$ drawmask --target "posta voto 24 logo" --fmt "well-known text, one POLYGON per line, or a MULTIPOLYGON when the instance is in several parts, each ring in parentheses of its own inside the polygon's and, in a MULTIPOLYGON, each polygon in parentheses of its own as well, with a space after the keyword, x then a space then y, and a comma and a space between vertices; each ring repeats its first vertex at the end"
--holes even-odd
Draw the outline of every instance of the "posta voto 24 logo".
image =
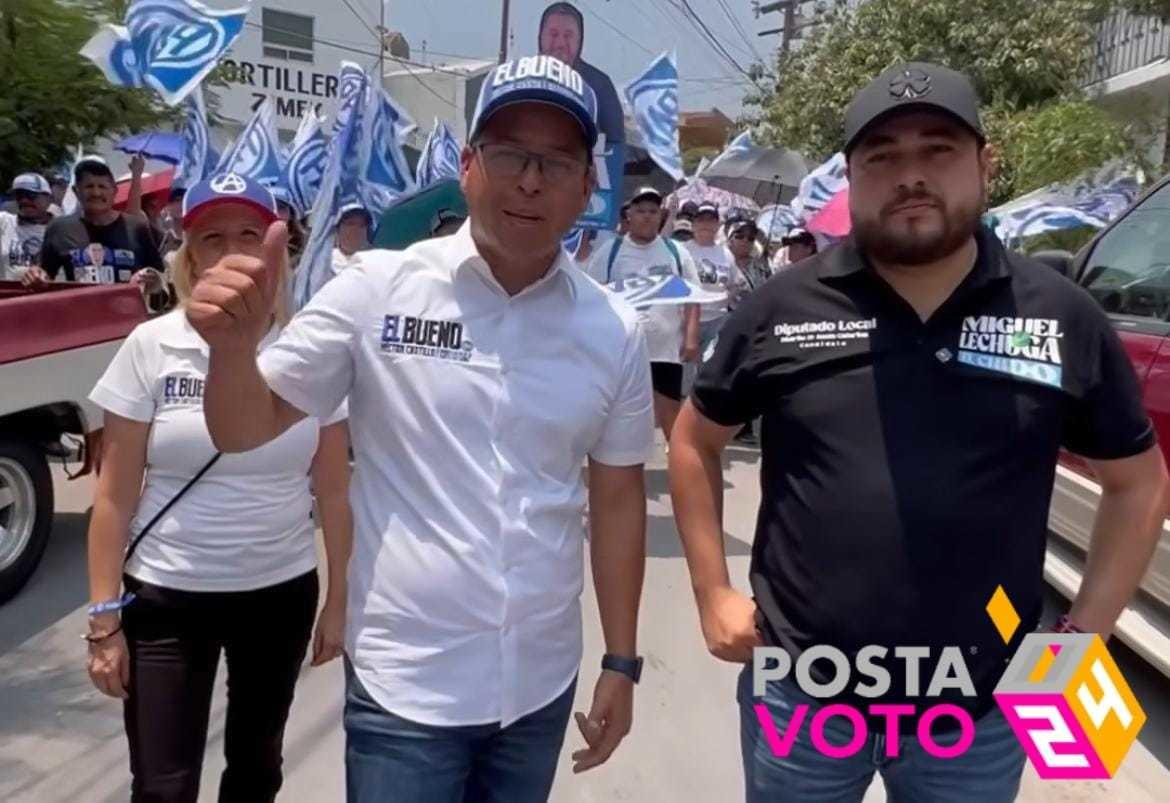
MULTIPOLYGON (((1099 634, 1032 633, 1025 636, 992 695, 1041 779, 1112 779, 1147 719, 1099 634)), ((831 758, 847 758, 862 749, 868 736, 867 717, 886 717, 887 733, 897 733, 899 717, 917 715, 916 706, 905 704, 873 704, 864 713, 852 706, 835 703, 821 707, 809 722, 810 738, 816 751, 831 758), (842 717, 852 724, 853 736, 845 745, 834 745, 825 738, 825 724, 834 717, 842 717)), ((964 754, 974 741, 975 726, 970 714, 956 704, 940 703, 922 710, 917 726, 917 740, 927 754, 944 760, 964 754), (948 716, 958 723, 959 738, 952 744, 940 744, 932 737, 931 725, 948 716)), ((849 679, 849 663, 842 650, 819 644, 803 652, 796 664, 795 681, 811 697, 833 697, 845 689, 849 679), (810 667, 817 659, 827 659, 835 665, 835 679, 823 684, 811 679, 810 667)), ((976 693, 959 647, 944 647, 924 696, 930 698, 952 688, 974 698, 976 693)), ((795 705, 786 732, 781 735, 765 703, 759 701, 753 708, 773 755, 786 758, 808 714, 808 704, 795 705)), ((753 695, 763 697, 768 681, 784 679, 793 668, 790 656, 779 647, 756 648, 753 670, 753 695)), ((868 646, 857 652, 857 671, 872 681, 870 686, 858 684, 854 691, 865 697, 879 697, 889 690, 890 673, 875 662, 889 654, 886 647, 868 646)), ((1022 621, 1002 587, 998 587, 985 608, 1005 644, 1010 641, 1022 621)), ((926 647, 897 647, 893 654, 907 663, 907 697, 919 697, 918 661, 930 655, 926 647)), ((898 756, 898 740, 888 739, 885 754, 890 758, 898 756)))

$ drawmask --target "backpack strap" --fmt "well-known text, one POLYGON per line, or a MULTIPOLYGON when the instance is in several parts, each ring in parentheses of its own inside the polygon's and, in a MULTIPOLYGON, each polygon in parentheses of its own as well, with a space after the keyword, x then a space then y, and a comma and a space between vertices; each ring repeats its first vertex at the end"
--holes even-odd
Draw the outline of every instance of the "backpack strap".
POLYGON ((671 238, 663 237, 662 239, 668 250, 671 254, 675 262, 678 275, 682 278, 683 272, 681 261, 681 257, 677 245, 671 238))
POLYGON ((620 236, 615 238, 611 246, 606 269, 606 275, 604 284, 609 284, 612 280, 612 269, 624 238, 620 236))

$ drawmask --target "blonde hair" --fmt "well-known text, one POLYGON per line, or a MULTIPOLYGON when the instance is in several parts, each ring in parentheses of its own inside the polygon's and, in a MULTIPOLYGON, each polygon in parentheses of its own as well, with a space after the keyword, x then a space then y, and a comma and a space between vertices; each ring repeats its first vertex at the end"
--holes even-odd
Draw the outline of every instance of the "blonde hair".
MULTIPOLYGON (((189 301, 194 283, 195 263, 189 249, 188 243, 186 241, 171 255, 172 259, 170 266, 171 280, 175 288, 180 306, 184 305, 189 301)), ((275 297, 275 317, 278 326, 282 328, 290 321, 291 315, 287 290, 290 273, 286 254, 283 269, 278 273, 279 279, 275 297)))

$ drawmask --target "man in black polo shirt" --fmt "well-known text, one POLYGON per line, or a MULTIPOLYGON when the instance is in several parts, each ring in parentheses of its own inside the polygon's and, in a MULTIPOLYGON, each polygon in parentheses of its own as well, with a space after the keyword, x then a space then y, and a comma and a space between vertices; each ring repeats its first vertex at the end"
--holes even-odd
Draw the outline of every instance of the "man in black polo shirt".
MULTIPOLYGON (((807 696, 791 674, 755 696, 750 662, 739 685, 747 800, 860 800, 877 769, 895 800, 1009 801, 1016 795, 1025 755, 990 697, 1008 659, 1040 617, 1047 516, 1058 450, 1063 446, 1088 458, 1104 491, 1082 588, 1064 625, 1107 635, 1140 581, 1162 525, 1166 471, 1130 364, 1106 317, 1088 295, 1049 268, 1005 250, 980 224, 991 167, 974 91, 965 76, 935 65, 909 63, 885 72, 857 94, 846 114, 846 136, 854 233, 850 240, 785 271, 747 299, 726 322, 676 425, 669 454, 673 499, 709 650, 721 659, 749 663, 758 644, 782 648, 793 661, 815 645, 831 645, 848 657, 849 684, 831 699, 869 714, 865 745, 845 759, 823 756, 810 739, 810 721, 831 698, 807 696), (762 415, 762 497, 750 573, 754 601, 731 588, 721 543, 720 452, 740 426, 762 415), (875 703, 916 705, 916 713, 941 702, 957 704, 974 720, 974 741, 957 758, 933 759, 916 739, 916 716, 903 716, 891 733, 869 708, 875 703), (858 652, 867 644, 889 648, 890 688, 875 699, 858 694, 858 652), (944 647, 960 649, 972 682, 923 698, 944 647), (1023 619, 1008 644, 1000 637, 985 608, 1001 585, 1023 619), (779 734, 801 725, 787 759, 775 758, 753 706, 763 702, 779 734), (909 662, 893 659, 895 647, 927 647, 918 667, 918 694, 909 662), (808 705, 803 725, 794 718, 799 705, 808 705)), ((837 716, 824 725, 828 743, 840 746, 855 734, 848 720, 837 716)), ((937 743, 951 746, 960 739, 951 720, 939 720, 937 743)), ((812 666, 812 680, 831 681, 835 669, 823 659, 812 666)))

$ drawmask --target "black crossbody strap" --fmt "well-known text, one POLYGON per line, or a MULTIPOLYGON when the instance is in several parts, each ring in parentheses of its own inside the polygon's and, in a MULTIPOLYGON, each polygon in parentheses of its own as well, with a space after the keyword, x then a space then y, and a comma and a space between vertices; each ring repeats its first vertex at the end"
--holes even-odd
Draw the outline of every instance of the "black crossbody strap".
POLYGON ((143 528, 136 536, 125 553, 124 564, 128 563, 141 541, 159 521, 215 464, 222 455, 221 451, 217 453, 192 477, 180 491, 173 496, 143 528))

